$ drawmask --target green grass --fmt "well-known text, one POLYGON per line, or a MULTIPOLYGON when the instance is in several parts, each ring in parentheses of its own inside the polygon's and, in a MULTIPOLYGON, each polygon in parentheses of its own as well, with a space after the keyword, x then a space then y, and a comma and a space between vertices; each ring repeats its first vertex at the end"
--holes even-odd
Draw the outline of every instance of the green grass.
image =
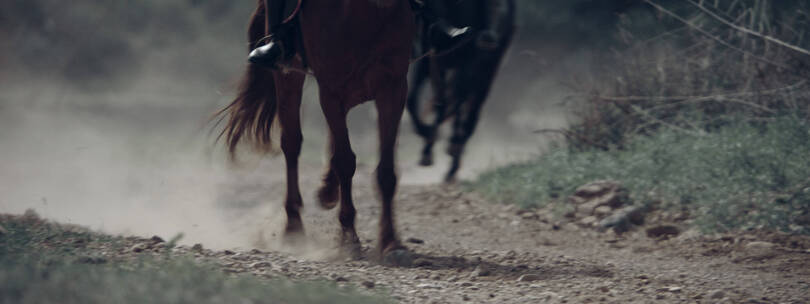
POLYGON ((532 161, 487 172, 468 185, 499 203, 515 203, 525 208, 545 206, 550 203, 565 204, 563 198, 573 193, 576 187, 595 180, 608 179, 620 181, 631 191, 631 197, 639 204, 661 199, 663 208, 686 209, 694 216, 698 225, 708 231, 722 231, 758 228, 774 229, 810 235, 807 218, 810 213, 810 127, 807 121, 791 117, 783 117, 765 124, 734 123, 704 135, 690 135, 676 131, 662 131, 650 137, 638 137, 624 149, 607 151, 595 149, 580 151, 558 147, 532 161))
POLYGON ((385 303, 391 301, 378 296, 363 295, 354 290, 340 287, 328 282, 294 282, 280 279, 268 280, 248 275, 228 275, 205 262, 196 262, 190 257, 174 257, 167 254, 155 257, 142 257, 131 259, 109 257, 101 259, 100 250, 118 251, 123 239, 88 232, 78 228, 65 227, 47 223, 35 218, 0 216, 0 224, 7 231, 0 234, 0 303, 240 303, 385 303))

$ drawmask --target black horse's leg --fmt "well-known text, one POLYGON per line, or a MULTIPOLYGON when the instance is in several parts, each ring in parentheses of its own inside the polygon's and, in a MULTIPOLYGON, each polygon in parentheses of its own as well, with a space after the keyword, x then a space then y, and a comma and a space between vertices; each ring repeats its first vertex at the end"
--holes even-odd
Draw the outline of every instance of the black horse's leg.
POLYGON ((433 85, 434 101, 434 121, 426 127, 425 145, 422 152, 422 158, 419 164, 423 166, 431 166, 433 163, 432 149, 438 135, 439 128, 446 117, 446 112, 448 101, 446 89, 447 85, 445 78, 446 74, 442 67, 438 66, 441 64, 435 59, 430 60, 430 67, 431 81, 433 85))
POLYGON ((408 95, 407 104, 407 109, 412 121, 416 133, 420 136, 426 139, 428 136, 428 128, 424 122, 420 118, 420 110, 421 93, 430 71, 429 66, 429 60, 425 59, 414 65, 412 73, 412 81, 408 95))
MULTIPOLYGON (((482 70, 474 74, 468 73, 463 76, 459 77, 455 83, 454 90, 459 103, 459 108, 455 116, 452 133, 447 152, 452 158, 450 167, 445 177, 445 182, 453 182, 461 164, 461 158, 466 144, 472 135, 479 121, 481 109, 488 95, 495 76, 495 69, 491 68, 482 70)), ((498 67, 495 63, 492 67, 498 67)))

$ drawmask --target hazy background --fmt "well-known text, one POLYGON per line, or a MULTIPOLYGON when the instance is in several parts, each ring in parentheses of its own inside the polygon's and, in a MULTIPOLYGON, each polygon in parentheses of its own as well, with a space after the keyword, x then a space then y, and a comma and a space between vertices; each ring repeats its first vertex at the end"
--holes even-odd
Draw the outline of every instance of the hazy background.
MULTIPOLYGON (((64 1, 42 0, 5 0, 0 5, 0 213, 20 213, 31 207, 46 218, 85 225, 111 233, 170 236, 183 231, 185 243, 201 242, 210 247, 253 247, 257 236, 274 218, 283 196, 283 160, 271 157, 245 159, 240 166, 229 165, 210 134, 209 115, 228 102, 246 60, 245 26, 255 1, 209 0, 88 0, 64 1)), ((633 1, 555 1, 521 0, 518 33, 483 112, 483 117, 465 155, 461 178, 474 178, 479 171, 539 154, 548 142, 533 130, 565 126, 573 106, 563 104, 572 86, 595 67, 591 62, 609 48, 611 30, 620 17, 616 12, 633 1)), ((322 162, 325 130, 312 79, 308 80, 303 115, 305 139, 302 170, 305 204, 309 206, 322 162)), ((437 165, 429 170, 415 166, 421 141, 413 135, 409 120, 404 118, 399 148, 399 165, 402 184, 438 183, 447 165, 443 143, 436 147, 437 165)), ((376 136, 361 136, 376 131, 370 104, 355 109, 351 115, 352 141, 360 164, 358 172, 370 172, 376 160, 376 136)))

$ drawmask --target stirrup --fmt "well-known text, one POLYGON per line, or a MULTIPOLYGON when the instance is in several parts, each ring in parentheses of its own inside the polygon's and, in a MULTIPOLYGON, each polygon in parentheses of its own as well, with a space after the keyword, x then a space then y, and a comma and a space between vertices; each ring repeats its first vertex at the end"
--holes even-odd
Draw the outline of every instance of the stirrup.
POLYGON ((276 64, 285 58, 285 49, 283 44, 279 41, 272 40, 264 45, 256 48, 249 54, 248 61, 252 64, 267 68, 276 68, 276 64))

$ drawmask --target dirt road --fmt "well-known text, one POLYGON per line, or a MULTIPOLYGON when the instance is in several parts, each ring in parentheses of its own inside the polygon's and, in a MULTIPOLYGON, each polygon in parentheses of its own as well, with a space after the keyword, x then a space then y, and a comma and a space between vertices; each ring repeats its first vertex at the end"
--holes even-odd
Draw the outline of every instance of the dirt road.
MULTIPOLYGON (((215 257, 227 272, 249 272, 266 277, 281 276, 307 280, 324 278, 374 291, 388 293, 402 303, 733 303, 810 303, 810 239, 773 234, 750 234, 705 236, 689 231, 669 240, 650 239, 642 228, 618 236, 580 227, 570 223, 558 222, 550 215, 539 213, 525 214, 511 206, 490 204, 473 193, 464 193, 456 186, 427 186, 405 185, 397 193, 396 216, 400 237, 416 255, 411 267, 385 267, 372 260, 350 260, 339 257, 334 247, 338 229, 335 211, 322 211, 309 199, 305 205, 304 220, 310 242, 305 248, 286 248, 276 244, 277 235, 270 229, 253 251, 201 251, 197 255, 215 257)), ((380 209, 368 176, 361 167, 355 179, 355 195, 358 212, 357 228, 366 250, 372 252, 376 241, 377 221, 380 209)), ((302 180, 303 189, 315 189, 317 178, 302 180)), ((283 184, 274 185, 272 193, 283 193, 283 184)))

